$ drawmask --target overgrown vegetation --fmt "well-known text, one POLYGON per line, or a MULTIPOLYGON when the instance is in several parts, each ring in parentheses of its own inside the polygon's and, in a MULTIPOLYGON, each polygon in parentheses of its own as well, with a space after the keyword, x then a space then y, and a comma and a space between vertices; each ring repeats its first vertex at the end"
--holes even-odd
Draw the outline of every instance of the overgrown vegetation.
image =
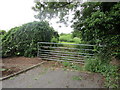
POLYGON ((2 56, 2 39, 4 35, 5 33, 6 35, 6 31, 4 30, 0 30, 0 59, 2 56))
POLYGON ((0 30, 0 39, 3 35, 4 36, 5 33, 6 35, 6 31, 4 30, 0 30))
POLYGON ((104 2, 106 3, 102 3, 96 2, 98 3, 86 2, 88 3, 84 3, 81 5, 83 9, 82 12, 82 15, 80 15, 81 13, 78 11, 75 16, 76 21, 73 26, 75 28, 76 32, 79 31, 81 35, 82 41, 87 42, 85 43, 95 44, 97 45, 96 50, 99 55, 100 56, 95 57, 95 59, 91 58, 91 59, 86 61, 86 69, 93 72, 98 72, 102 74, 106 77, 106 85, 107 87, 118 88, 118 83, 116 83, 118 79, 118 67, 110 64, 108 63, 112 60, 111 59, 113 56, 120 59, 120 52, 119 54, 120 46, 119 48, 120 42, 120 38, 119 40, 120 34, 118 28, 119 24, 120 26, 120 21, 117 20, 120 19, 120 3, 110 3, 104 2), (103 45, 105 46, 101 49, 99 49, 99 45, 103 45))
MULTIPOLYGON (((73 26, 74 30, 71 34, 61 34, 59 38, 59 36, 57 32, 55 32, 53 28, 49 26, 48 22, 40 21, 42 22, 33 22, 25 24, 21 26, 12 28, 12 29, 7 32, 3 30, 0 31, 0 38, 2 38, 2 43, 0 41, 0 44, 2 44, 2 52, 3 57, 12 56, 22 56, 33 57, 37 55, 37 42, 45 41, 46 42, 74 43, 83 43, 94 44, 97 46, 91 48, 96 51, 97 55, 93 58, 88 58, 86 61, 85 65, 85 69, 89 71, 94 72, 100 73, 105 76, 107 83, 106 81, 106 86, 109 87, 118 88, 116 81, 119 79, 118 66, 114 66, 110 64, 111 58, 114 57, 118 59, 120 59, 120 33, 119 29, 120 23, 120 2, 111 2, 113 3, 107 2, 87 2, 80 4, 82 3, 74 2, 41 2, 36 2, 35 7, 33 7, 34 10, 39 12, 39 14, 35 16, 41 20, 43 20, 46 18, 53 18, 54 16, 58 16, 60 17, 60 21, 63 22, 67 23, 67 18, 65 18, 70 12, 68 11, 73 10, 74 12, 74 17, 72 21, 73 23, 72 28, 73 26), (80 7, 81 5, 82 9, 80 10, 76 8, 80 7), (103 48, 99 48, 100 45, 103 45, 103 48)), ((72 68, 76 70, 80 70, 82 69, 78 65, 74 65, 68 62, 63 62, 63 65, 66 67, 72 68)), ((0 49, 0 53, 1 55, 1 51, 0 49)))
POLYGON ((120 76, 118 72, 118 67, 113 65, 111 65, 108 63, 106 63, 102 62, 100 58, 96 57, 94 58, 90 58, 86 60, 85 65, 85 70, 89 70, 88 71, 100 73, 104 76, 105 76, 106 81, 105 84, 106 87, 114 88, 118 88, 118 81, 120 76))
POLYGON ((2 39, 2 51, 3 57, 12 56, 20 56, 35 57, 37 54, 37 43, 40 42, 49 42, 53 39, 51 38, 58 38, 58 33, 54 31, 54 29, 53 28, 49 26, 48 22, 42 22, 44 21, 38 22, 35 21, 35 22, 28 23, 18 27, 13 28, 6 33, 2 39))
MULTIPOLYGON (((111 82, 112 78, 116 80, 118 72, 116 66, 113 66, 109 64, 111 60, 112 57, 114 57, 118 59, 119 61, 120 57, 120 46, 119 48, 120 42, 120 38, 119 40, 120 34, 119 30, 120 22, 120 2, 87 2, 83 3, 73 2, 65 1, 67 2, 59 2, 61 3, 55 2, 48 2, 46 3, 36 2, 35 7, 33 7, 34 10, 39 12, 39 14, 35 16, 38 17, 40 19, 48 18, 48 14, 49 14, 50 18, 54 17, 55 16, 59 16, 61 22, 67 23, 68 17, 67 15, 70 13, 70 9, 71 10, 75 11, 73 20, 72 20, 74 24, 72 25, 74 29, 73 35, 75 38, 75 36, 82 39, 81 43, 95 44, 98 46, 94 48, 92 49, 96 49, 96 50, 99 55, 94 59, 92 58, 88 61, 87 59, 86 64, 86 69, 90 71, 102 73, 106 78, 108 82, 107 88, 108 87, 118 87, 116 86, 118 85, 113 82, 111 82), (101 49, 100 50, 99 45, 104 45, 105 47, 101 49), (81 5, 82 9, 80 10, 78 9, 81 5), (45 18, 40 18, 43 17, 45 18), (43 14, 40 14, 41 13, 43 14)), ((71 41, 70 39, 69 41, 71 41)))
POLYGON ((70 69, 82 71, 83 69, 83 67, 77 64, 72 63, 65 61, 61 63, 63 64, 63 66, 67 68, 71 68, 70 69))

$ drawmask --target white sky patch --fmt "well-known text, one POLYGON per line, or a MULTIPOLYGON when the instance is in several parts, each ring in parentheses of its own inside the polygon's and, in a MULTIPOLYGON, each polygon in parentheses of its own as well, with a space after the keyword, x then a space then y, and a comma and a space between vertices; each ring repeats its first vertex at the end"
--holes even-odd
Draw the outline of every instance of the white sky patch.
POLYGON ((22 24, 30 22, 35 20, 34 16, 35 12, 30 8, 34 5, 33 0, 0 0, 0 29, 8 30, 13 27, 18 26, 22 24))
POLYGON ((71 19, 72 21, 73 15, 72 16, 73 12, 71 12, 70 16, 69 14, 69 19, 67 20, 70 20, 66 23, 68 24, 60 23, 55 23, 59 21, 59 18, 58 17, 54 18, 49 21, 51 26, 53 26, 56 31, 58 31, 59 35, 61 33, 70 33, 74 30, 71 28, 72 23, 70 23, 71 19))
MULTIPOLYGON (((26 23, 34 21, 38 21, 38 20, 34 18, 34 15, 37 13, 31 9, 32 7, 33 5, 34 7, 34 0, 0 0, 0 30, 5 30, 7 31, 16 26, 19 26, 26 23)), ((54 29, 60 33, 69 33, 73 30, 69 27, 71 26, 68 27, 63 26, 65 25, 61 25, 62 26, 60 29, 60 26, 59 28, 60 24, 58 24, 54 21, 58 21, 54 19, 52 20, 50 21, 52 21, 52 25, 54 28, 54 29)))

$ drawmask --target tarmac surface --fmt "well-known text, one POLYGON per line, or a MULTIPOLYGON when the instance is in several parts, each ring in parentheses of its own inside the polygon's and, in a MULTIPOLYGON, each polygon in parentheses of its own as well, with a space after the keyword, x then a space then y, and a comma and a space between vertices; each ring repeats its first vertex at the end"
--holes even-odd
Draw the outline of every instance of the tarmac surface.
POLYGON ((104 88, 104 83, 103 76, 99 74, 95 73, 83 72, 78 71, 66 70, 62 68, 55 68, 57 69, 52 68, 48 68, 39 66, 40 67, 37 67, 26 72, 21 74, 14 77, 8 78, 10 79, 4 80, 2 82, 2 88, 104 88))

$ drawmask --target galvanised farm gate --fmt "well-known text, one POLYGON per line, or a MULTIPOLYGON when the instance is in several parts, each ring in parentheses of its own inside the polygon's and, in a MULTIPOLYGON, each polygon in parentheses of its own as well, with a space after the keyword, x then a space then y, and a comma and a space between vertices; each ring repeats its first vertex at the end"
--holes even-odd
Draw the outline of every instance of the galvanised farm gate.
POLYGON ((83 65, 85 58, 86 58, 94 56, 95 51, 93 50, 95 49, 93 49, 95 45, 83 44, 66 44, 60 43, 44 42, 38 42, 38 53, 37 53, 39 58, 44 59, 42 60, 47 60, 60 61, 64 61, 78 63, 82 63, 83 65))

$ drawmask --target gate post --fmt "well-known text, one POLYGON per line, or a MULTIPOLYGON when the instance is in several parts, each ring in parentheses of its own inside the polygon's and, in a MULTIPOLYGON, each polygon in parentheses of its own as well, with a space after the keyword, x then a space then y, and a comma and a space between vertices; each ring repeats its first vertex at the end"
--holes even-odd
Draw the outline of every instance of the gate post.
POLYGON ((39 59, 39 41, 37 44, 37 56, 39 59))

